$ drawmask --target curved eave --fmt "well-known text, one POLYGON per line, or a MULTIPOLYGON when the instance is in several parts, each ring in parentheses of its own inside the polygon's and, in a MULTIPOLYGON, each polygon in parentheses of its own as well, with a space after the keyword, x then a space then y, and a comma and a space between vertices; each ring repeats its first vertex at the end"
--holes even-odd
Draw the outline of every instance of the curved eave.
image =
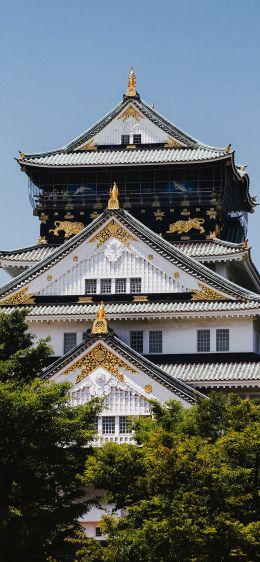
MULTIPOLYGON (((100 164, 57 164, 40 164, 37 162, 32 162, 29 160, 23 159, 19 159, 15 158, 21 167, 39 168, 56 169, 64 169, 73 168, 77 169, 82 168, 100 168, 123 167, 128 166, 130 167, 138 165, 151 166, 159 165, 163 164, 168 165, 174 164, 175 165, 190 165, 213 162, 221 161, 227 159, 227 155, 222 155, 212 158, 199 159, 191 160, 178 160, 155 162, 157 161, 139 163, 137 162, 121 163, 106 164, 108 163, 100 164)), ((74 156, 78 152, 73 152, 74 156)), ((180 149, 183 150, 190 150, 188 149, 180 149)))

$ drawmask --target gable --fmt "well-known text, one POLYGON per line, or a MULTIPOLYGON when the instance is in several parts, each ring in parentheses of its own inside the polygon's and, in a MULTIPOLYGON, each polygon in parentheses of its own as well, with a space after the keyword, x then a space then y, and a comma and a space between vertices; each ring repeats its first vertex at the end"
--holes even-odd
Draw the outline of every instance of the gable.
POLYGON ((190 402, 189 391, 185 400, 184 392, 174 391, 174 378, 171 385, 163 382, 164 375, 163 370, 161 382, 148 368, 142 369, 142 365, 131 361, 131 355, 140 357, 140 362, 151 363, 144 359, 121 342, 122 346, 128 348, 129 354, 128 358, 123 357, 117 345, 112 348, 106 340, 97 337, 92 343, 91 338, 87 343, 80 346, 82 350, 75 350, 75 356, 68 360, 65 356, 58 367, 52 366, 48 369, 50 378, 58 382, 68 382, 72 385, 71 394, 73 403, 83 403, 96 396, 105 398, 104 410, 116 413, 123 413, 139 415, 146 414, 150 412, 149 399, 157 400, 163 403, 173 399, 179 399, 186 407, 190 402))
POLYGON ((40 262, 23 273, 0 289, 0 305, 17 304, 30 304, 35 296, 45 294, 78 295, 86 293, 82 288, 85 279, 95 267, 99 271, 98 275, 106 277, 114 272, 114 278, 121 276, 125 277, 141 275, 144 284, 150 292, 167 292, 192 292, 196 299, 216 300, 229 298, 259 298, 256 294, 240 287, 218 275, 192 258, 187 256, 135 219, 127 211, 116 210, 105 212, 88 226, 69 240, 40 262))
MULTIPOLYGON (((130 139, 128 144, 134 144, 134 139, 133 135, 141 135, 141 140, 142 144, 164 143, 172 142, 171 146, 182 147, 186 145, 171 137, 161 128, 144 115, 140 106, 137 108, 131 100, 130 102, 123 107, 120 113, 113 118, 103 129, 91 138, 92 148, 96 145, 121 145, 122 141, 122 135, 129 135, 130 139)), ((85 148, 91 149, 91 144, 86 145, 80 145, 74 150, 82 150, 85 148)))

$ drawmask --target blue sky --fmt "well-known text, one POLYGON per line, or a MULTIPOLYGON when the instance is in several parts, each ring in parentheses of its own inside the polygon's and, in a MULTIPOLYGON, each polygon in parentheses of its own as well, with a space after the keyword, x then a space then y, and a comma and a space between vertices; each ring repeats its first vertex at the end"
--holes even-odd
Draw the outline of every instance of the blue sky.
MULTIPOLYGON (((20 247, 36 243, 39 233, 38 219, 34 217, 28 200, 26 175, 21 173, 14 159, 19 149, 25 152, 42 151, 62 146, 87 128, 119 102, 124 91, 130 66, 135 66, 138 90, 144 100, 155 104, 155 108, 176 124, 203 142, 217 146, 225 146, 231 142, 236 151, 236 161, 247 165, 251 180, 251 193, 260 199, 260 140, 259 135, 260 101, 260 4, 259 0, 149 0, 133 0, 126 2, 114 0, 47 0, 40 2, 33 0, 0 0, 0 64, 2 83, 0 94, 0 178, 1 194, 0 217, 0 247, 4 249, 20 247)), ((260 268, 260 207, 249 219, 249 240, 253 248, 253 259, 260 268)), ((7 276, 1 273, 0 282, 7 280, 7 276)))

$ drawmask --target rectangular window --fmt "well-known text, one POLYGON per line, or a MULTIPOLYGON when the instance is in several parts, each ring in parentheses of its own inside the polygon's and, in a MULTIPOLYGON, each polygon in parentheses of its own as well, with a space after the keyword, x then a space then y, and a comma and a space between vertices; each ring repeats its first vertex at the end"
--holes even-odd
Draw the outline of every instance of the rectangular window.
POLYGON ((143 331, 131 331, 130 334, 130 347, 139 353, 143 353, 143 331))
POLYGON ((132 432, 130 421, 128 416, 120 416, 119 419, 119 433, 122 434, 131 434, 132 432))
POLYGON ((121 138, 121 144, 126 145, 130 144, 130 135, 122 135, 121 138))
POLYGON ((210 352, 210 330, 206 329, 204 330, 197 330, 197 351, 200 352, 210 352))
POLYGON ((126 293, 126 279, 124 278, 117 278, 119 279, 115 279, 115 293, 126 293))
POLYGON ((157 331, 150 331, 149 334, 149 353, 162 353, 162 331, 155 330, 157 331))
POLYGON ((68 353, 68 352, 76 346, 77 334, 75 333, 64 333, 64 354, 68 353))
POLYGON ((95 279, 86 279, 85 282, 85 294, 96 294, 97 290, 97 280, 95 279))
POLYGON ((133 137, 133 144, 141 144, 141 134, 134 134, 133 137))
POLYGON ((141 278, 131 278, 130 281, 130 293, 140 293, 141 291, 141 278))
POLYGON ((96 537, 100 537, 102 536, 102 532, 100 527, 96 527, 95 534, 96 537))
POLYGON ((98 423, 99 419, 96 415, 94 422, 94 429, 97 433, 98 429, 98 423))
POLYGON ((111 293, 111 279, 101 279, 100 284, 100 290, 101 294, 106 294, 111 293))
POLYGON ((115 417, 113 416, 103 416, 102 419, 102 433, 105 434, 114 434, 115 432, 115 417))
POLYGON ((216 351, 229 351, 229 329, 217 329, 216 332, 216 351))

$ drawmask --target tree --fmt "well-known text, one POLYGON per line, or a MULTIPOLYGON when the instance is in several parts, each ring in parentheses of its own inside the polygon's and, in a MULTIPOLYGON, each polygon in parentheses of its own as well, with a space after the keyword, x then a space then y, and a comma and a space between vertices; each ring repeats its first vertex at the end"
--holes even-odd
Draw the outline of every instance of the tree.
POLYGON ((87 446, 93 436, 94 419, 99 408, 99 403, 94 401, 85 406, 73 407, 69 405, 69 385, 42 380, 34 376, 44 367, 49 359, 50 348, 47 341, 41 341, 37 344, 27 330, 24 313, 16 312, 9 315, 0 314, 0 557, 2 562, 45 561, 52 556, 65 561, 72 547, 63 538, 79 527, 77 520, 87 509, 87 502, 82 501, 82 484, 77 476, 83 472, 84 462, 91 449, 87 446))
MULTIPOLYGON (((114 502, 115 509, 126 509, 126 516, 121 518, 114 516, 104 518, 103 526, 108 535, 107 546, 103 549, 102 560, 117 562, 129 562, 135 560, 142 562, 219 562, 232 560, 254 562, 260 559, 259 538, 259 483, 260 405, 250 400, 241 400, 234 396, 225 397, 220 394, 213 394, 210 399, 201 400, 188 410, 183 409, 179 403, 173 402, 164 407, 157 404, 153 405, 154 418, 137 422, 135 428, 137 445, 119 445, 110 442, 87 459, 84 480, 85 485, 106 490, 102 501, 114 502)), ((90 556, 85 559, 83 554, 79 561, 92 560, 90 556)))

